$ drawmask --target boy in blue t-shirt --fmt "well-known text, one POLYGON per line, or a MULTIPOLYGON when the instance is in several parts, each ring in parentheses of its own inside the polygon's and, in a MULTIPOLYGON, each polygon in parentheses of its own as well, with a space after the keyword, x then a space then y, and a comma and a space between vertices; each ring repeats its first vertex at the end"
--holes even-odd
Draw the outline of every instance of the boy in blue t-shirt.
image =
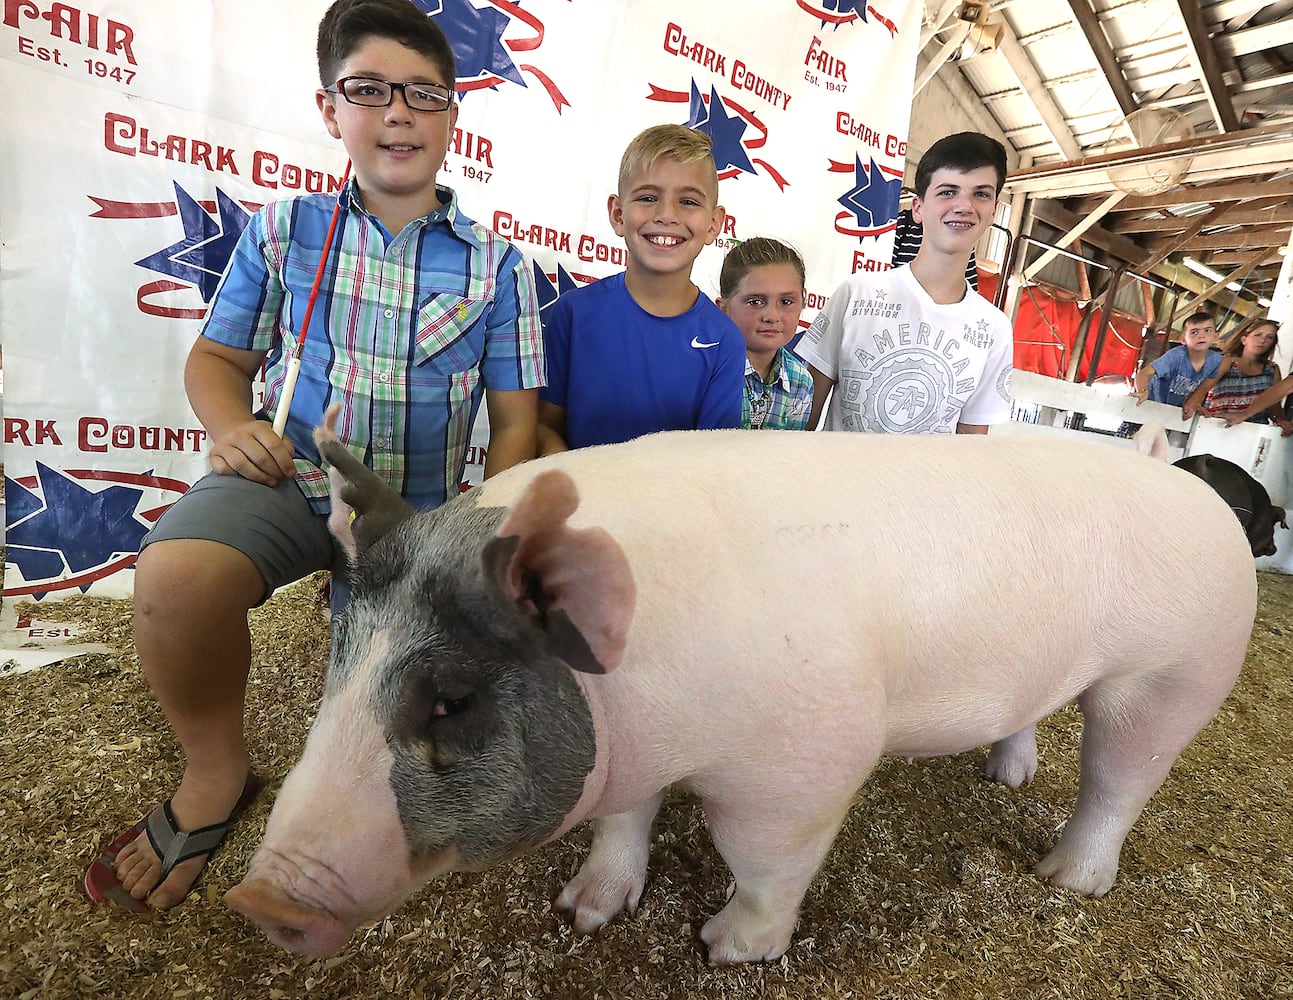
POLYGON ((1152 363, 1145 363, 1136 376, 1133 395, 1140 403, 1147 399, 1173 406, 1182 406, 1186 398, 1205 380, 1216 377, 1221 361, 1221 352, 1209 350, 1218 338, 1214 317, 1206 311, 1197 311, 1184 321, 1181 343, 1167 351, 1152 363))
POLYGON ((608 199, 610 222, 627 247, 626 271, 561 296, 543 319, 548 386, 540 391, 539 454, 624 441, 658 430, 733 428, 740 427, 746 347, 739 328, 691 282, 692 264, 704 246, 713 242, 722 229, 726 213, 718 203, 718 181, 709 137, 683 125, 669 124, 647 128, 630 143, 621 160, 617 193, 608 199))

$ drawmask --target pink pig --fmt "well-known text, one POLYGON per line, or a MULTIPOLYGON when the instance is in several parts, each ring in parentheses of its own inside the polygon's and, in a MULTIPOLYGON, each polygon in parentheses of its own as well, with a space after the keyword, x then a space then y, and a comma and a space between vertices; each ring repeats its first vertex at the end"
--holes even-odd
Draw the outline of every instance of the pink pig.
POLYGON ((589 858, 557 900, 584 933, 637 906, 646 884, 650 828, 665 789, 676 784, 699 795, 714 843, 735 876, 735 894, 700 932, 714 963, 775 959, 787 949, 802 900, 860 787, 882 754, 924 758, 994 744, 985 771, 1011 786, 1030 780, 1037 763, 1033 724, 1076 698, 1085 716, 1079 791, 1072 819, 1036 871, 1057 885, 1099 897, 1114 884, 1123 839, 1181 751, 1217 711, 1240 672, 1257 602, 1253 557, 1232 511, 1203 483, 1163 463, 1115 447, 1036 438, 713 432, 673 432, 523 464, 431 513, 413 514, 323 429, 315 434, 334 472, 335 532, 352 553, 354 597, 335 634, 325 694, 301 760, 286 780, 246 879, 226 897, 280 945, 315 957, 337 952, 358 925, 389 912, 432 876, 499 863, 596 818, 589 858))

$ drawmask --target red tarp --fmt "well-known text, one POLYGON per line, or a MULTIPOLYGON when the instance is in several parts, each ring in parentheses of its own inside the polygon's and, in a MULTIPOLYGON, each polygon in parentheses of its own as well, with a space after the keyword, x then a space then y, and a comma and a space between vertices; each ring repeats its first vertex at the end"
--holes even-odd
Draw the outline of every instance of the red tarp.
MULTIPOLYGON (((1074 300, 1052 296, 1043 286, 1031 285, 1022 289, 1014 325, 1014 364, 1015 368, 1063 379, 1084 310, 1074 300)), ((1111 316, 1096 372, 1097 376, 1112 374, 1130 377, 1134 372, 1143 333, 1143 321, 1115 312, 1111 316)), ((1093 326, 1086 343, 1077 377, 1078 381, 1086 381, 1092 351, 1095 345, 1096 331, 1093 326)), ((979 292, 991 301, 997 288, 998 275, 979 270, 979 292)))

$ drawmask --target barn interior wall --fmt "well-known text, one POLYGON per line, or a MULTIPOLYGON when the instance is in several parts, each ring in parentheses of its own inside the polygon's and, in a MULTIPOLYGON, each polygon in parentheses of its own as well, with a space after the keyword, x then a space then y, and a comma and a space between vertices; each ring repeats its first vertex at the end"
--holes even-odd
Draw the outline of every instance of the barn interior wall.
MULTIPOLYGON (((1001 142, 1007 150, 1008 166, 1012 170, 1020 166, 1019 156, 1002 130, 982 104, 982 100, 960 79, 959 72, 945 68, 914 97, 910 123, 907 158, 907 171, 903 184, 909 188, 914 178, 915 166, 921 156, 937 138, 956 132, 974 130, 991 136, 1001 142)), ((922 53, 918 60, 918 78, 928 65, 927 53, 922 53)))

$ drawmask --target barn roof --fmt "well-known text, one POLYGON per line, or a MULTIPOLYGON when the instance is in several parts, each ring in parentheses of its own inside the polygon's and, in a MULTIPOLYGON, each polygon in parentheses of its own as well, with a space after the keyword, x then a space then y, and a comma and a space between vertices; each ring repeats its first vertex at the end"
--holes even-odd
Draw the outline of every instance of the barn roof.
POLYGON ((1225 0, 998 0, 988 3, 926 0, 920 76, 933 75, 978 103, 1020 159, 1006 187, 1009 195, 1028 194, 1035 217, 1116 263, 1180 284, 1195 302, 1210 299, 1247 313, 1268 308, 1293 229, 1293 1, 1225 0))

